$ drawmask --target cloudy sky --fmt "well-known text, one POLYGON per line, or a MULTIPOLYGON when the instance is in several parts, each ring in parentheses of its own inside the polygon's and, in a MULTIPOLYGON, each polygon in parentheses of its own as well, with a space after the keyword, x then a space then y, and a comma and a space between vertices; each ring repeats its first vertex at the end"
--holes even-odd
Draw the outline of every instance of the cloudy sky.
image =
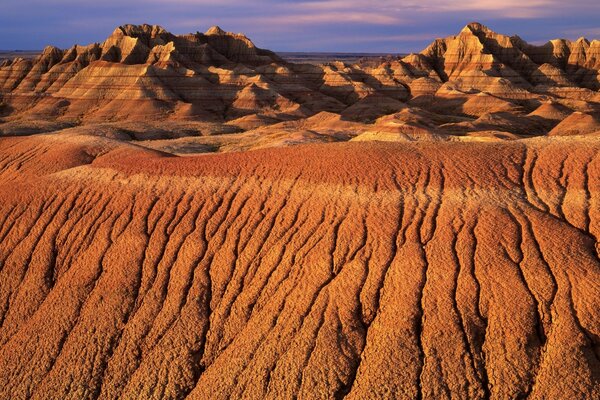
POLYGON ((455 34, 468 22, 478 21, 501 33, 516 34, 531 42, 542 42, 555 37, 576 38, 580 36, 600 38, 600 1, 596 0, 447 0, 191 0, 168 1, 145 0, 0 0, 0 49, 39 49, 48 44, 64 47, 101 41, 117 26, 126 23, 142 23, 159 24, 174 33, 204 31, 215 24, 228 31, 243 32, 261 47, 279 51, 330 51, 353 52, 407 52, 420 50, 434 38, 455 34))

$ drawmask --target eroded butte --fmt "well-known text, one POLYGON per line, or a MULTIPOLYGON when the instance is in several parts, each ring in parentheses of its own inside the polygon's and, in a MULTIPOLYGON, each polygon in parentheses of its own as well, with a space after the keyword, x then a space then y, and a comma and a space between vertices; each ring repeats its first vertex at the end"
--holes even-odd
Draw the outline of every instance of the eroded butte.
POLYGON ((47 48, 37 59, 5 61, 0 68, 2 124, 0 142, 0 397, 16 399, 225 398, 572 399, 600 399, 600 139, 598 57, 600 42, 555 40, 543 46, 534 46, 473 23, 451 38, 439 39, 421 53, 398 59, 365 60, 358 64, 294 65, 236 35, 214 28, 203 34, 176 36, 157 26, 120 26, 104 43, 65 50, 47 48))

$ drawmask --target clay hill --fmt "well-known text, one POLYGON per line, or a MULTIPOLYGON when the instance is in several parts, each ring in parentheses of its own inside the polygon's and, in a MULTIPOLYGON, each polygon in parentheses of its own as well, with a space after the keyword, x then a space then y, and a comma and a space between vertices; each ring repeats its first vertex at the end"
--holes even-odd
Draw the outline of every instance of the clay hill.
POLYGON ((103 43, 63 50, 49 47, 34 60, 14 59, 0 66, 0 398, 21 399, 323 399, 600 399, 600 117, 599 42, 554 40, 536 47, 473 22, 455 36, 434 41, 425 51, 402 58, 368 59, 358 63, 294 64, 254 45, 247 37, 215 29, 177 37, 157 26, 121 26, 103 43))

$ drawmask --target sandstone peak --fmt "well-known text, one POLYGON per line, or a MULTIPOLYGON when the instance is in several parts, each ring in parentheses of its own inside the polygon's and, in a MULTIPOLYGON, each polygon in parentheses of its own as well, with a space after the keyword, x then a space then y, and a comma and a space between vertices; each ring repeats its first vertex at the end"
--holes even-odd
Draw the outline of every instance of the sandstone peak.
POLYGON ((134 37, 145 36, 155 37, 159 35, 168 33, 164 28, 158 25, 143 24, 139 25, 131 24, 126 24, 121 26, 120 26, 113 31, 113 35, 121 35, 134 37))
POLYGON ((479 33, 481 32, 488 33, 492 31, 486 26, 478 22, 471 22, 464 27, 461 32, 470 33, 479 33))
POLYGON ((57 51, 61 51, 60 49, 55 46, 51 45, 49 45, 43 48, 42 54, 46 54, 53 53, 57 51))
POLYGON ((228 33, 225 31, 220 27, 216 25, 208 29, 205 33, 205 35, 209 36, 210 35, 225 35, 228 33))
POLYGON ((39 57, 39 59, 44 59, 49 57, 52 58, 61 57, 63 53, 63 51, 62 50, 54 46, 46 46, 39 57))

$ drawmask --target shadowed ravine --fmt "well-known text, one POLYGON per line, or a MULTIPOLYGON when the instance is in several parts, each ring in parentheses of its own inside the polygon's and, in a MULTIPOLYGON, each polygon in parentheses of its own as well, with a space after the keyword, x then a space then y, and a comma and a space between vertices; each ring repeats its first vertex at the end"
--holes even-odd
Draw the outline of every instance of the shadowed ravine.
POLYGON ((96 137, 41 135, 0 140, 0 398, 404 398, 408 399, 483 398, 579 399, 600 397, 600 161, 598 140, 549 138, 501 143, 338 143, 179 158, 121 142, 96 137))

